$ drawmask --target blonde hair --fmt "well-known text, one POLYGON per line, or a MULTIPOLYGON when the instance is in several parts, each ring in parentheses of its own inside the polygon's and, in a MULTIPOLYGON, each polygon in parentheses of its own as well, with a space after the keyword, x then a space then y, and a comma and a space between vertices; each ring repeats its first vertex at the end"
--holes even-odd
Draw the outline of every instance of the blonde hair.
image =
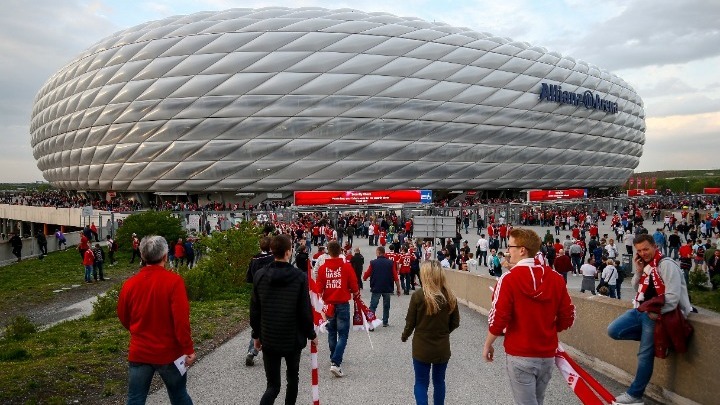
POLYGON ((448 304, 450 312, 454 311, 457 305, 457 300, 451 290, 447 288, 444 272, 439 261, 435 260, 429 260, 421 263, 420 268, 420 279, 422 283, 422 289, 426 308, 428 315, 434 315, 438 313, 443 304, 448 304))

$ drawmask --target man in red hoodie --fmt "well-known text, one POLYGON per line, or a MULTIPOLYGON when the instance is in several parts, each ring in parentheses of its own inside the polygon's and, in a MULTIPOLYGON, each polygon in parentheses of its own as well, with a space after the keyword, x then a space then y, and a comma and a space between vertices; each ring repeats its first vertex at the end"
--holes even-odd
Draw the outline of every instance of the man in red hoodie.
POLYGON ((358 283, 353 266, 340 257, 341 247, 337 241, 331 241, 327 247, 329 257, 319 266, 316 284, 324 303, 332 308, 328 310, 327 317, 328 317, 327 328, 331 362, 330 372, 337 377, 344 377, 341 366, 347 342, 350 325, 350 304, 351 294, 359 294, 358 283))
POLYGON ((154 373, 158 371, 166 387, 172 404, 192 404, 186 389, 187 375, 183 367, 192 365, 196 359, 190 326, 189 313, 189 305, 185 285, 181 276, 164 268, 168 259, 168 244, 162 236, 146 236, 140 243, 139 248, 142 261, 147 264, 138 273, 127 280, 120 291, 117 309, 118 317, 121 323, 130 333, 130 341, 128 355, 129 367, 128 404, 145 403, 154 373), (184 366, 176 365, 180 361, 184 362, 184 366))
POLYGON ((498 336, 505 335, 504 344, 507 367, 514 398, 516 403, 532 403, 543 404, 545 391, 552 374, 555 353, 558 346, 558 332, 566 329, 573 325, 575 310, 568 293, 563 277, 549 267, 542 265, 536 265, 533 258, 540 248, 541 240, 535 232, 528 229, 516 228, 509 233, 508 254, 512 268, 499 279, 493 293, 492 308, 488 316, 489 330, 483 350, 483 356, 487 362, 492 362, 494 358, 493 344, 498 336))

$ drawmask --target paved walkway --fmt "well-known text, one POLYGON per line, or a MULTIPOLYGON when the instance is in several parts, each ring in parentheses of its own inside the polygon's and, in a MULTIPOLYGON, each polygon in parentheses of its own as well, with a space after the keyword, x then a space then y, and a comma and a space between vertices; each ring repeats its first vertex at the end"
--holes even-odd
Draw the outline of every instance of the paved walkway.
MULTIPOLYGON (((367 333, 351 331, 343 365, 345 377, 340 379, 331 376, 326 334, 322 335, 319 351, 321 403, 334 405, 393 404, 401 405, 414 403, 413 392, 413 375, 410 341, 402 344, 400 337, 410 296, 394 297, 391 304, 390 326, 371 333, 374 349, 370 347, 367 333)), ((451 334, 452 357, 447 370, 447 394, 446 403, 459 405, 484 403, 513 404, 506 371, 502 338, 495 343, 496 359, 494 363, 486 363, 481 359, 482 347, 487 331, 487 317, 460 305, 461 315, 460 328, 451 334)), ((246 330, 198 362, 189 372, 188 389, 196 404, 257 404, 265 389, 265 377, 260 358, 255 367, 245 367, 244 362, 250 331, 246 330)), ((579 402, 556 369, 547 391, 546 404, 579 404, 579 402)), ((305 349, 301 362, 299 403, 311 403, 309 349, 305 349)), ((590 370, 610 391, 617 394, 624 391, 625 387, 590 370)), ((148 404, 168 404, 167 395, 163 389, 151 395, 148 404)), ((368 247, 365 238, 355 242, 360 246, 367 261, 374 256, 374 247, 368 247)), ((471 230, 468 239, 473 246, 477 239, 471 230)), ((369 290, 363 290, 363 300, 369 304, 369 290)), ((284 387, 276 402, 284 403, 284 387)), ((535 228, 542 235, 545 230, 535 228)))
MULTIPOLYGON (((381 404, 413 404, 413 372, 411 358, 411 342, 402 343, 400 339, 409 296, 392 298, 390 326, 371 333, 374 349, 370 348, 367 333, 351 331, 343 365, 345 377, 341 379, 331 377, 326 335, 322 335, 319 351, 321 403, 336 405, 381 404)), ((486 363, 481 359, 482 347, 487 331, 487 318, 461 305, 461 325, 451 336, 452 357, 447 370, 447 404, 475 404, 482 403, 513 404, 505 367, 505 357, 500 338, 496 343, 496 359, 494 363, 486 363)), ((204 358, 189 371, 188 389, 196 404, 257 404, 265 389, 265 377, 261 360, 253 368, 245 367, 244 362, 250 330, 245 331, 204 358)), ((578 401, 556 369, 547 391, 546 404, 578 404, 578 401)), ((309 349, 304 351, 301 362, 299 403, 311 403, 309 349)), ((623 386, 594 373, 611 392, 618 393, 623 391, 623 386)), ((162 390, 152 395, 149 404, 168 404, 167 394, 162 390)), ((284 403, 284 387, 276 403, 284 403)), ((368 301, 369 292, 365 291, 363 300, 368 301)))

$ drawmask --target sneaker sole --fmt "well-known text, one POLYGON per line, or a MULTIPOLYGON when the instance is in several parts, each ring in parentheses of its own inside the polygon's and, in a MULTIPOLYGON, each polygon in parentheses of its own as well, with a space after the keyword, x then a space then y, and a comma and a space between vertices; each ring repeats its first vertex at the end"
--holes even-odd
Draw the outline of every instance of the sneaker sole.
POLYGON ((331 372, 334 376, 338 378, 342 378, 344 374, 342 372, 335 370, 331 370, 331 372))

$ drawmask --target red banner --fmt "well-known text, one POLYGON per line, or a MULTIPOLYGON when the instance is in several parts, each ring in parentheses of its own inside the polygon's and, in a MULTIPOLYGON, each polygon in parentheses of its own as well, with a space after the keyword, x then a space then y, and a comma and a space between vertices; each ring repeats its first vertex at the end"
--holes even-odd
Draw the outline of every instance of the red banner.
POLYGON ((634 178, 631 176, 629 179, 629 187, 633 187, 634 185, 634 178))
POLYGON ((653 195, 657 195, 657 190, 655 189, 629 189, 627 192, 628 197, 645 196, 653 195))
POLYGON ((707 194, 720 195, 720 187, 714 187, 712 188, 704 188, 703 190, 703 194, 707 194))
POLYGON ((296 191, 294 194, 295 206, 301 206, 324 205, 354 205, 377 204, 412 203, 432 203, 432 195, 430 190, 387 190, 385 191, 296 191))
POLYGON ((653 177, 652 180, 652 188, 656 188, 657 186, 657 177, 653 177))
POLYGON ((560 190, 532 190, 528 191, 528 202, 551 201, 559 200, 578 199, 587 198, 587 189, 562 189, 560 190))

